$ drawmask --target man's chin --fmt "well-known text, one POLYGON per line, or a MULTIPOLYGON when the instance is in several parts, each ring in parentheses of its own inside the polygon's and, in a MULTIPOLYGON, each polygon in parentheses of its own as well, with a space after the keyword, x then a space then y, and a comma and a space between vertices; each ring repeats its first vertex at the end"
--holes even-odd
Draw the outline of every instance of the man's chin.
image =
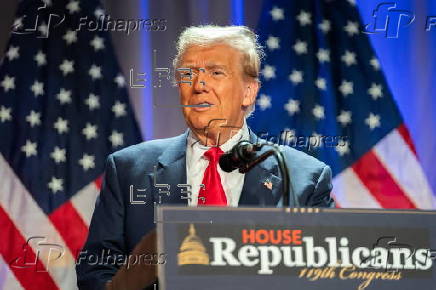
POLYGON ((206 137, 207 141, 202 140, 207 144, 222 145, 226 140, 232 136, 232 132, 227 123, 226 119, 217 117, 205 117, 201 118, 189 119, 188 125, 196 134, 201 136, 206 137))
POLYGON ((197 131, 202 130, 214 128, 218 128, 224 125, 226 125, 226 120, 223 118, 211 116, 203 115, 205 116, 196 116, 193 118, 191 118, 189 123, 188 124, 191 128, 192 129, 197 131))

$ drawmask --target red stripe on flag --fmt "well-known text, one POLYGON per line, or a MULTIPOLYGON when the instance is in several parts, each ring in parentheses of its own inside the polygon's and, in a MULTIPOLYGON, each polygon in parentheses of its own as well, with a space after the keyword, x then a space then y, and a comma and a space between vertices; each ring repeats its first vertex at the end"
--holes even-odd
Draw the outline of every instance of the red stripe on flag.
POLYGON ((68 201, 49 215, 49 218, 59 232, 75 259, 76 258, 83 246, 87 238, 88 228, 85 223, 71 203, 71 201, 68 201))
POLYGON ((101 190, 103 175, 99 177, 94 181, 94 182, 96 186, 98 189, 99 190, 101 190))
POLYGON ((415 147, 413 141, 407 128, 404 124, 402 124, 397 129, 399 133, 403 138, 405 142, 409 147, 413 153, 417 156, 416 148, 415 147))
POLYGON ((9 264, 9 267, 17 279, 26 290, 36 289, 37 290, 42 288, 45 289, 59 289, 40 260, 35 258, 36 256, 33 250, 30 246, 26 246, 26 240, 16 228, 13 222, 1 206, 0 207, 0 227, 2 230, 2 237, 0 240, 0 253, 3 257, 4 261, 9 264), (36 263, 31 263, 36 261, 36 263))
POLYGON ((381 205, 384 208, 416 208, 416 206, 402 190, 397 184, 390 174, 377 157, 372 150, 371 150, 358 160, 352 167, 355 172, 374 197, 381 205))

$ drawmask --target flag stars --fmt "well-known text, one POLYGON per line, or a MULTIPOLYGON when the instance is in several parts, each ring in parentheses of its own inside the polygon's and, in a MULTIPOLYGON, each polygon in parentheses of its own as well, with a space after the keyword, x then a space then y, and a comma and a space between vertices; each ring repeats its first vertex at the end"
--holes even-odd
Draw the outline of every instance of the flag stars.
POLYGON ((65 77, 68 73, 70 73, 74 72, 74 61, 72 61, 64 59, 61 65, 59 65, 59 68, 62 72, 65 77))
POLYGON ((123 134, 118 132, 114 130, 110 136, 109 135, 109 140, 112 144, 112 148, 113 146, 114 148, 120 146, 124 144, 123 138, 123 134))
POLYGON ((49 28, 45 22, 43 22, 39 27, 38 25, 38 30, 42 36, 46 38, 48 37, 49 29, 49 28))
POLYGON ((301 71, 293 70, 292 74, 289 75, 289 79, 294 85, 298 85, 296 84, 303 82, 303 72, 301 71))
POLYGON ((323 63, 325 62, 329 62, 330 60, 330 51, 327 49, 320 48, 317 53, 317 57, 319 61, 319 62, 323 63))
POLYGON ((54 127, 57 131, 59 135, 60 134, 67 133, 69 130, 68 125, 68 121, 60 117, 59 117, 55 123, 54 122, 54 127))
POLYGON ((125 79, 123 75, 119 74, 114 78, 114 82, 118 85, 117 86, 120 88, 125 86, 125 79))
POLYGON ((271 50, 272 50, 280 48, 280 44, 279 43, 280 39, 278 37, 270 36, 269 36, 266 42, 266 44, 270 51, 271 50))
POLYGON ((88 140, 95 139, 97 136, 97 127, 96 125, 92 125, 89 123, 87 123, 85 127, 85 128, 82 129, 82 134, 85 135, 86 139, 88 140))
POLYGON ((300 102, 298 100, 290 99, 289 99, 287 103, 286 103, 284 107, 287 112, 292 116, 296 113, 300 111, 300 102))
POLYGON ((275 67, 269 65, 265 65, 262 71, 262 74, 266 80, 277 77, 276 76, 275 71, 275 67))
POLYGON ((19 54, 19 48, 17 45, 16 47, 12 45, 11 45, 6 53, 6 57, 11 61, 15 59, 18 59, 20 55, 19 54))
POLYGON ((15 89, 15 77, 10 77, 9 75, 5 75, 4 79, 2 80, 1 85, 3 88, 5 92, 7 92, 12 89, 15 89))
POLYGON ((352 115, 350 111, 348 111, 342 110, 340 114, 337 117, 337 121, 344 127, 348 125, 352 120, 351 115, 352 115))
POLYGON ((307 43, 303 41, 299 40, 297 40, 293 47, 293 48, 298 55, 305 54, 306 54, 308 50, 307 45, 307 43))
POLYGON ((88 98, 88 99, 85 100, 85 104, 88 106, 90 111, 92 111, 100 107, 99 98, 97 95, 91 93, 88 98))
POLYGON ((328 33, 331 29, 331 22, 328 20, 324 19, 318 26, 320 30, 324 33, 328 33))
POLYGON ((64 34, 63 39, 66 41, 67 45, 71 45, 73 43, 77 42, 77 32, 72 30, 66 30, 68 31, 64 34))
POLYGON ((302 10, 298 16, 296 17, 299 22, 301 26, 305 26, 311 24, 312 22, 311 18, 311 14, 310 13, 303 10, 302 10))
POLYGON ((25 153, 26 157, 36 156, 37 154, 37 144, 36 142, 32 142, 29 140, 27 140, 25 146, 24 144, 21 148, 21 150, 25 153))
POLYGON ((95 167, 95 158, 93 155, 89 155, 85 153, 81 159, 80 158, 79 163, 82 167, 84 171, 86 171, 95 167))
POLYGON ((59 100, 61 105, 67 104, 72 102, 71 96, 71 92, 70 90, 66 90, 63 88, 61 88, 59 93, 56 96, 58 100, 59 100))
POLYGON ((341 60, 348 66, 350 66, 357 63, 356 60, 356 54, 347 50, 344 54, 343 56, 342 54, 341 60))
POLYGON ((258 99, 257 101, 257 105, 260 107, 261 111, 263 111, 271 107, 271 97, 267 95, 263 94, 261 94, 258 99))
POLYGON ((342 144, 339 144, 336 146, 335 147, 336 152, 341 156, 345 156, 344 155, 349 153, 350 149, 349 146, 349 142, 347 141, 342 144))
POLYGON ((13 120, 12 119, 11 112, 11 108, 8 108, 4 106, 1 106, 0 109, 0 122, 4 123, 4 122, 13 120))
POLYGON ((51 0, 42 0, 45 4, 47 7, 51 6, 52 4, 51 0))
POLYGON ((372 130, 378 127, 380 127, 380 116, 372 113, 371 112, 367 119, 365 119, 365 123, 369 126, 370 130, 372 130))
POLYGON ((374 70, 378 71, 380 68, 380 64, 377 58, 373 57, 370 61, 370 65, 372 66, 374 70))
POLYGON ((347 24, 344 28, 344 29, 348 34, 351 38, 354 35, 359 33, 359 27, 358 22, 348 21, 347 20, 347 24))
POLYGON ((368 90, 368 94, 375 100, 382 97, 383 95, 382 90, 382 86, 375 83, 372 83, 371 87, 368 90))
POLYGON ((29 122, 29 123, 32 128, 41 124, 41 119, 40 121, 41 114, 38 112, 32 110, 28 116, 26 116, 26 121, 29 122))
POLYGON ((284 10, 280 8, 274 6, 272 10, 269 12, 272 17, 272 18, 274 21, 283 20, 284 18, 284 10))
POLYGON ((101 71, 101 67, 97 66, 93 64, 90 69, 89 72, 89 74, 93 80, 100 79, 102 76, 101 71))
POLYGON ((321 90, 326 90, 327 86, 326 84, 326 80, 323 78, 319 77, 315 82, 316 87, 321 90))
POLYGON ((313 108, 312 112, 316 119, 317 118, 319 120, 324 118, 325 117, 324 108, 323 106, 317 105, 313 108))
POLYGON ((58 191, 63 191, 63 179, 52 177, 51 181, 48 183, 48 187, 54 194, 58 191))
POLYGON ((59 148, 57 145, 52 153, 51 151, 50 157, 54 160, 54 162, 57 164, 61 163, 66 161, 66 150, 63 148, 59 148))
POLYGON ((12 26, 12 31, 17 31, 23 27, 23 18, 25 17, 19 17, 15 19, 12 26))
POLYGON ((340 85, 339 90, 345 98, 348 94, 349 95, 354 93, 354 86, 353 82, 349 81, 343 80, 342 84, 340 85))
POLYGON ((46 56, 40 49, 34 57, 35 62, 36 60, 37 66, 42 66, 46 64, 47 64, 46 56))
POLYGON ((105 13, 104 9, 103 9, 100 7, 99 7, 95 9, 94 14, 96 18, 99 18, 105 15, 105 13))
POLYGON ((116 101, 116 103, 112 106, 112 110, 114 113, 116 118, 117 117, 121 117, 126 115, 126 105, 118 101, 116 101))
POLYGON ((44 87, 42 82, 39 82, 35 80, 35 81, 30 88, 34 95, 36 97, 44 94, 44 87))
POLYGON ((95 36, 91 42, 90 41, 90 45, 95 49, 93 50, 97 51, 105 48, 104 41, 103 37, 95 36))
POLYGON ((72 14, 80 11, 79 2, 80 1, 72 0, 74 1, 70 1, 66 6, 66 8, 69 12, 69 14, 72 14))

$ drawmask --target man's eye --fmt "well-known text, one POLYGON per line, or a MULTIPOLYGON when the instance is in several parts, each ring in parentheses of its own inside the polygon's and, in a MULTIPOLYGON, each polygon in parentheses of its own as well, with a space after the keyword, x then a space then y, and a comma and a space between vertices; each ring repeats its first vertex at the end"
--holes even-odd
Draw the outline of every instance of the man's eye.
POLYGON ((222 71, 213 71, 213 75, 224 75, 224 72, 222 71))
POLYGON ((181 77, 188 77, 192 76, 192 72, 180 72, 181 77))

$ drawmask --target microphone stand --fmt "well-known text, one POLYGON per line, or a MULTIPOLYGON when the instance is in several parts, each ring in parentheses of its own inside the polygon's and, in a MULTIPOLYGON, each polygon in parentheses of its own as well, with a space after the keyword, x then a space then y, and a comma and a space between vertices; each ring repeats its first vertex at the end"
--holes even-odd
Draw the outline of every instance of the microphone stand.
POLYGON ((267 142, 262 144, 254 144, 253 147, 255 151, 259 151, 262 147, 267 146, 273 147, 271 149, 263 153, 256 158, 246 163, 238 169, 240 173, 246 173, 250 170, 255 166, 269 157, 273 155, 276 159, 279 165, 280 170, 283 180, 283 195, 282 193, 283 201, 283 208, 290 208, 290 201, 289 196, 291 195, 293 200, 292 200, 295 207, 299 207, 299 202, 296 196, 292 186, 289 182, 289 171, 285 163, 284 157, 282 153, 277 146, 268 144, 267 142))

